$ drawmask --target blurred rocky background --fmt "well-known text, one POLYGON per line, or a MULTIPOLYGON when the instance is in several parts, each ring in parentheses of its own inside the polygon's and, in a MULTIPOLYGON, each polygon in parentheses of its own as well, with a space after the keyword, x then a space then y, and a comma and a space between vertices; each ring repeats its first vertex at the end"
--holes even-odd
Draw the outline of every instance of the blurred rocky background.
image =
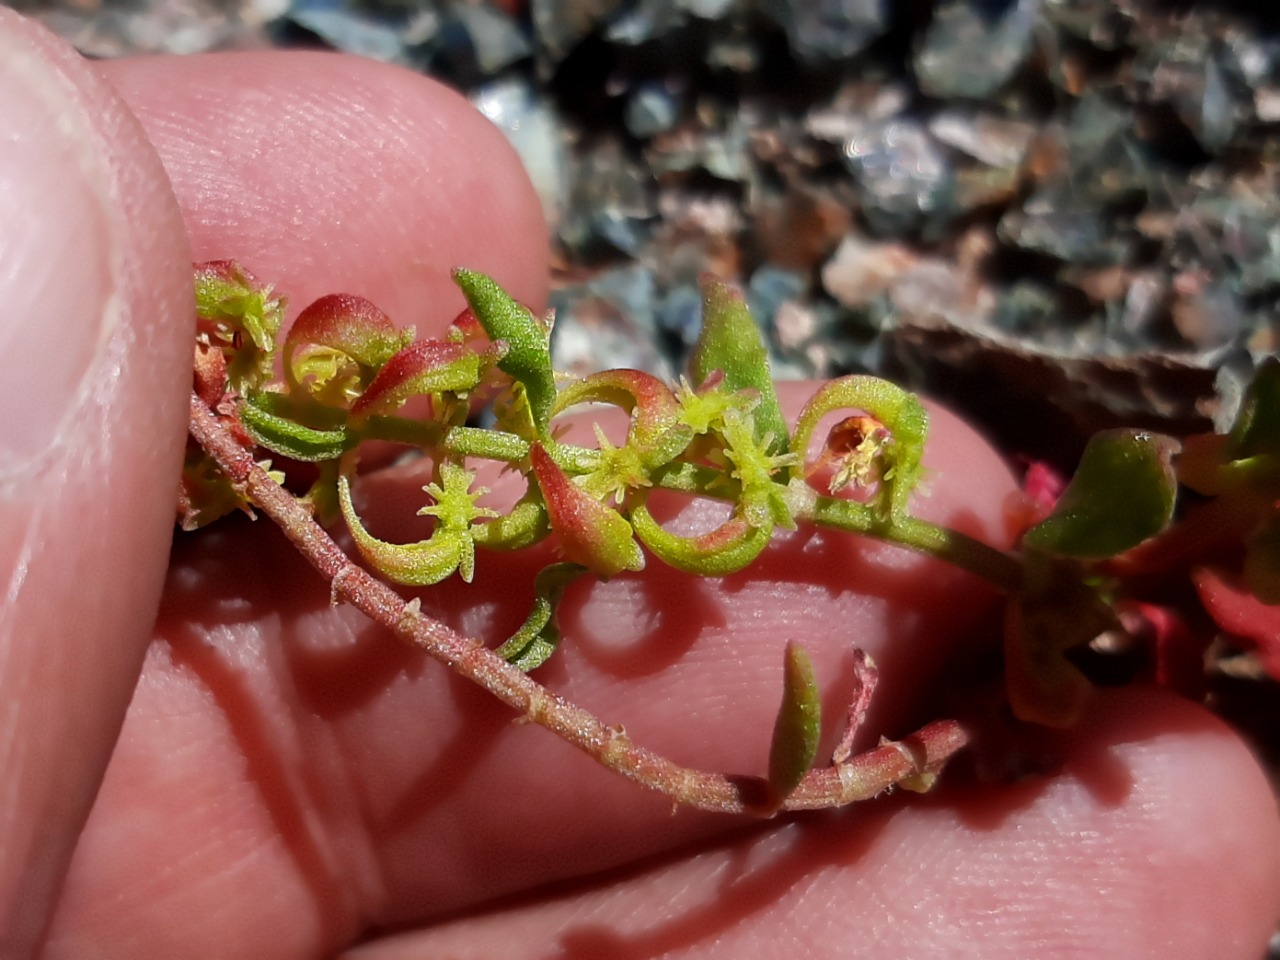
POLYGON ((1178 4, 1150 0, 274 0, 22 0, 16 4, 93 56, 277 46, 327 46, 412 67, 459 86, 516 144, 541 195, 555 243, 558 364, 579 371, 622 365, 677 373, 698 325, 697 276, 706 269, 741 283, 786 378, 872 370, 943 397, 978 421, 1008 449, 1069 465, 1091 431, 1120 422, 1186 432, 1227 420, 1255 362, 1277 348, 1280 279, 1280 9, 1269 2, 1178 4))

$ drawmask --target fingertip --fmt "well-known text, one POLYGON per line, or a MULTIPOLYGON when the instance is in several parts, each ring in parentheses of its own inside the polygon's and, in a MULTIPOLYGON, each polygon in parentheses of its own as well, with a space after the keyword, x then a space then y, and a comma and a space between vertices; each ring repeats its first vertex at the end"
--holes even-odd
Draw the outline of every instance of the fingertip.
POLYGON ((800 955, 818 960, 851 956, 972 957, 994 960, 1049 956, 1251 959, 1263 955, 1280 906, 1275 802, 1263 776, 1240 740, 1203 709, 1160 692, 1128 690, 1103 696, 1086 722, 1072 734, 1065 768, 1004 787, 976 790, 969 799, 944 786, 933 798, 871 803, 867 809, 803 819, 692 853, 426 929, 377 939, 342 955, 349 960, 380 960, 427 955, 452 957, 666 956, 702 960, 800 955), (1101 783, 1098 764, 1110 768, 1101 783))
POLYGON ((342 292, 368 297, 400 325, 416 324, 423 335, 437 335, 465 304, 448 275, 452 267, 465 266, 492 274, 517 298, 539 309, 548 296, 547 233, 539 201, 514 151, 499 130, 459 94, 423 76, 398 67, 336 54, 274 51, 118 61, 99 66, 140 117, 163 158, 184 211, 196 259, 236 258, 290 298, 290 316, 323 294, 342 292))

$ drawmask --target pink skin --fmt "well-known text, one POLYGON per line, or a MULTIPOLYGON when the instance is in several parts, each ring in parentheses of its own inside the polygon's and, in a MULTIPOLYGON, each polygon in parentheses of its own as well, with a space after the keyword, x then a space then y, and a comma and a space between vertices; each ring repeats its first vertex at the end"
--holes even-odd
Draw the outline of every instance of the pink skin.
MULTIPOLYGON (((1150 691, 1111 692, 1081 729, 1062 740, 1066 769, 1004 788, 960 788, 762 827, 685 812, 612 776, 420 657, 400 650, 348 608, 330 609, 326 589, 265 523, 234 522, 167 547, 190 364, 189 260, 235 256, 292 295, 293 310, 335 289, 367 296, 394 317, 438 335, 462 306, 446 270, 457 262, 496 273, 524 303, 544 302, 546 250, 536 202, 502 140, 456 96, 405 72, 333 56, 259 54, 86 66, 14 14, 0 9, 0 79, 18 61, 78 119, 88 155, 105 158, 70 184, 0 156, 0 185, 40 192, 32 209, 84 209, 84 189, 101 208, 101 230, 80 232, 80 248, 29 218, 16 235, 33 262, 68 255, 104 263, 110 283, 68 268, 58 280, 0 271, 6 305, 48 304, 45 323, 73 342, 113 288, 124 319, 104 335, 111 358, 129 362, 127 378, 101 376, 59 428, 60 445, 38 458, 16 459, 5 488, 0 550, 10 586, 0 638, 0 956, 97 957, 369 957, 830 956, 871 955, 1257 957, 1280 907, 1280 823, 1263 775, 1238 739, 1202 709, 1150 691), (409 931, 351 947, 378 927, 409 931), (139 117, 155 152, 111 90, 139 117)), ((883 677, 866 735, 904 733, 944 652, 970 641, 992 598, 971 578, 888 547, 804 536, 784 539, 748 573, 705 584, 655 569, 568 594, 563 651, 544 671, 545 681, 683 762, 751 773, 763 770, 786 638, 802 638, 813 654, 835 736, 853 641, 877 657, 883 677)), ((1010 478, 993 453, 961 423, 937 410, 926 513, 998 540, 1010 478)), ((531 576, 541 557, 481 557, 474 586, 430 589, 426 606, 471 633, 499 639, 523 618, 531 576)), ((358 496, 375 535, 407 539, 425 478, 400 469, 368 478, 358 496)), ((43 358, 4 350, 7 375, 44 384, 43 358)), ((671 518, 674 507, 658 517, 685 535, 715 525, 716 516, 671 518)), ((19 452, 34 441, 7 417, 0 440, 19 452)), ((486 477, 496 502, 516 494, 509 478, 486 477)), ((784 392, 793 416, 803 396, 799 388, 784 392)))

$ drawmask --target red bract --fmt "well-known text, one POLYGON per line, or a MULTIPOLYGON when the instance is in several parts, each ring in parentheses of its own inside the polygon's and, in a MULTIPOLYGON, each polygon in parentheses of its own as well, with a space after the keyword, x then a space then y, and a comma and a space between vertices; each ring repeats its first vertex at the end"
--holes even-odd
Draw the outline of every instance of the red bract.
POLYGON ((559 537, 564 558, 588 568, 602 578, 608 578, 624 570, 638 571, 644 567, 644 556, 632 535, 631 527, 622 516, 575 485, 539 443, 534 443, 529 450, 534 474, 546 504, 550 525, 559 537))
POLYGON ((1196 700, 1201 699, 1205 693, 1204 642, 1190 631, 1182 617, 1177 611, 1166 607, 1139 601, 1125 601, 1119 607, 1118 612, 1122 625, 1130 636, 1147 645, 1153 666, 1152 680, 1155 684, 1196 700))
POLYGON ((1223 631, 1253 643, 1262 667, 1274 679, 1280 682, 1280 606, 1265 604, 1250 592, 1237 576, 1218 568, 1202 567, 1193 571, 1192 578, 1204 608, 1223 631))
POLYGON ((446 332, 446 338, 452 342, 460 342, 466 344, 488 341, 488 336, 471 307, 465 307, 454 319, 446 332))
POLYGON ((319 298, 302 311, 284 340, 285 360, 300 346, 312 344, 338 350, 367 365, 378 365, 405 345, 406 334, 398 330, 383 311, 366 298, 348 294, 334 294, 319 298))
POLYGON ((386 362, 364 392, 352 405, 352 415, 358 415, 392 411, 411 396, 445 392, 465 392, 474 388, 481 378, 482 357, 464 345, 440 340, 424 340, 406 347, 386 362))
POLYGON ((556 414, 578 403, 608 403, 632 413, 632 422, 627 442, 641 449, 651 449, 676 422, 681 408, 672 390, 664 383, 648 373, 631 369, 616 369, 593 374, 563 388, 559 393, 554 410, 556 414))

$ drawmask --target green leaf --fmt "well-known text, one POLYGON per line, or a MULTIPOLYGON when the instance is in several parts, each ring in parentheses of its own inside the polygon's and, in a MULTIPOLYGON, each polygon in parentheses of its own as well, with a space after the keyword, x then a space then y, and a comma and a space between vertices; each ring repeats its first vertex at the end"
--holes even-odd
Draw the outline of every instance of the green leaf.
POLYGON ((635 458, 641 466, 662 465, 679 455, 693 437, 693 432, 679 423, 681 405, 671 388, 657 378, 643 371, 628 369, 614 369, 593 374, 569 384, 559 391, 553 413, 554 417, 573 405, 584 403, 604 403, 619 407, 631 415, 626 446, 634 451, 635 458))
POLYGON ((696 537, 683 537, 666 531, 651 515, 643 503, 633 509, 630 515, 631 522, 637 536, 660 560, 681 571, 703 576, 725 576, 740 571, 754 561, 770 542, 773 526, 754 527, 740 515, 736 515, 714 530, 696 537))
POLYGON ((299 422, 293 417, 296 413, 288 396, 267 391, 251 391, 237 407, 237 414, 246 431, 256 443, 280 455, 304 462, 318 462, 335 459, 354 446, 359 440, 348 431, 345 422, 335 425, 310 426, 299 422))
MULTIPOLYGON (((887 436, 877 440, 875 447, 866 454, 872 461, 862 466, 878 475, 880 490, 874 501, 883 519, 897 521, 907 517, 910 497, 923 475, 922 461, 928 430, 928 414, 915 395, 887 381, 870 376, 854 375, 831 381, 820 388, 808 402, 798 418, 793 438, 793 448, 800 457, 806 457, 813 433, 824 416, 838 410, 856 410, 868 414, 887 431, 887 436)), ((808 466, 803 464, 797 470, 807 474, 808 466)))
POLYGON ((1261 363, 1242 401, 1240 410, 1228 437, 1225 460, 1232 461, 1267 455, 1280 455, 1280 358, 1269 356, 1261 363))
POLYGON ((588 571, 585 567, 572 563, 555 563, 541 570, 535 578, 535 597, 533 609, 523 625, 495 651, 523 671, 531 671, 546 662, 558 646, 560 635, 555 616, 558 605, 568 585, 588 571))
POLYGON ((528 308, 514 300, 491 278, 475 271, 456 269, 452 276, 461 289, 475 315, 492 341, 504 341, 507 347, 506 355, 496 365, 523 386, 532 418, 539 436, 545 436, 556 398, 556 388, 551 360, 549 331, 528 308))
POLYGON ((1051 515, 1025 533, 1024 543, 1051 554, 1086 559, 1100 559, 1120 554, 1163 530, 1172 517, 1177 485, 1171 460, 1178 449, 1178 441, 1163 435, 1128 429, 1103 431, 1090 439, 1078 468, 1051 515))
POLYGON ((756 439, 765 444, 769 454, 785 454, 789 448, 789 433, 776 393, 768 361, 768 352, 760 331, 740 293, 708 273, 700 279, 703 299, 702 331, 690 359, 690 373, 696 387, 704 385, 715 371, 723 371, 725 387, 731 392, 750 390, 758 394, 759 402, 753 413, 756 439))
POLYGON ((427 586, 439 583, 458 570, 468 582, 474 566, 474 545, 469 528, 469 518, 483 513, 483 508, 476 508, 471 501, 483 491, 469 491, 470 477, 462 470, 463 479, 444 473, 444 487, 433 484, 425 488, 437 498, 437 504, 422 511, 437 513, 437 525, 428 540, 407 544, 392 544, 373 537, 364 527, 352 503, 349 477, 344 473, 338 478, 338 492, 341 511, 356 546, 362 557, 380 574, 397 583, 412 586, 427 586))
POLYGON ((768 779, 773 805, 780 805, 798 786, 812 766, 816 756, 821 729, 821 705, 812 662, 804 648, 794 641, 788 641, 785 652, 783 698, 776 718, 769 759, 768 779))

